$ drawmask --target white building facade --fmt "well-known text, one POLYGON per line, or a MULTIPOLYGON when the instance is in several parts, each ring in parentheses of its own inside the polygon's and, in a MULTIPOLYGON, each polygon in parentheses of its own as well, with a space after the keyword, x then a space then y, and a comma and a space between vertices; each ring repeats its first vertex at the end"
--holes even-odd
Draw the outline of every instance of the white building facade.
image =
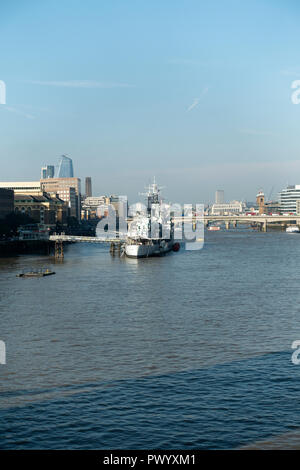
POLYGON ((214 215, 224 215, 239 214, 243 212, 245 207, 245 204, 241 202, 237 201, 233 201, 229 203, 219 204, 213 204, 211 210, 211 214, 214 215))
POLYGON ((279 194, 279 200, 281 213, 297 213, 297 201, 300 201, 300 185, 292 185, 294 186, 289 186, 285 189, 282 190, 279 194))

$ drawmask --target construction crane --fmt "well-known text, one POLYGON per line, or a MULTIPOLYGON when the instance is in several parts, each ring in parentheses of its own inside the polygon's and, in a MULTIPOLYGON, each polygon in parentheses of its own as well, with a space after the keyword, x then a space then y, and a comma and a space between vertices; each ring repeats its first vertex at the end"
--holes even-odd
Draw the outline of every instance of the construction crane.
POLYGON ((272 187, 268 196, 267 202, 268 201, 272 200, 271 199, 272 193, 273 195, 274 186, 272 186, 272 187))

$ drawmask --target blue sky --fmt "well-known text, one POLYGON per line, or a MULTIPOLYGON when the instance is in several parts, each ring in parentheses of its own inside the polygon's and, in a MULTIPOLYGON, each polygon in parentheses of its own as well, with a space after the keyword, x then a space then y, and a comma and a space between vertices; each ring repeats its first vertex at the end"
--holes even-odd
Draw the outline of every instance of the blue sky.
POLYGON ((55 163, 63 152, 72 158, 76 177, 92 176, 94 194, 127 194, 132 201, 137 200, 137 194, 154 175, 166 187, 165 194, 175 202, 205 202, 213 200, 215 189, 224 189, 226 199, 244 199, 253 200, 258 189, 263 188, 268 195, 273 187, 273 195, 287 184, 300 183, 300 106, 291 103, 291 82, 300 78, 300 3, 296 0, 224 0, 212 1, 190 0, 60 0, 28 1, 0 0, 0 80, 5 81, 7 90, 6 105, 0 105, 0 134, 1 180, 23 180, 38 179, 41 165, 55 163))

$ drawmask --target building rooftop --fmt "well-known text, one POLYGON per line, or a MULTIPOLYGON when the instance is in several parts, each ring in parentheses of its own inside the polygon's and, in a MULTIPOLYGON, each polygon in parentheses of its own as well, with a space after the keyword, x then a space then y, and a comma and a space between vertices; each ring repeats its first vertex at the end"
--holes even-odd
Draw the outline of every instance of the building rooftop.
POLYGON ((28 188, 28 189, 35 188, 40 188, 40 181, 27 181, 23 182, 19 181, 14 181, 10 182, 0 182, 0 188, 16 189, 21 188, 19 189, 28 188))

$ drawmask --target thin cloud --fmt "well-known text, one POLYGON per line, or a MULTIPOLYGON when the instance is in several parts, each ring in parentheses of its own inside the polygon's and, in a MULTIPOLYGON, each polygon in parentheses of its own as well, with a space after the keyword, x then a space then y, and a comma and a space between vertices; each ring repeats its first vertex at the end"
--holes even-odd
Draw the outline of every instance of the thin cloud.
POLYGON ((114 88, 129 88, 133 86, 125 83, 103 82, 87 80, 80 80, 58 81, 46 81, 33 80, 26 83, 37 85, 48 86, 60 87, 73 88, 88 88, 86 89, 99 88, 105 89, 114 88))
POLYGON ((202 65, 202 66, 206 65, 206 64, 196 60, 188 59, 169 59, 168 62, 168 64, 175 65, 182 65, 187 66, 202 65))
POLYGON ((35 119, 35 116, 31 114, 27 113, 24 112, 14 107, 8 106, 4 106, 4 109, 10 112, 21 116, 26 118, 27 119, 35 119))
POLYGON ((203 89, 201 93, 200 98, 195 98, 191 105, 186 109, 186 112, 189 112, 197 106, 198 106, 199 103, 202 97, 207 93, 209 88, 207 87, 203 89))
POLYGON ((223 62, 212 60, 206 61, 196 60, 198 59, 178 58, 171 58, 173 59, 169 59, 165 62, 169 65, 179 66, 188 67, 217 67, 223 64, 221 63, 223 62))
POLYGON ((300 68, 299 66, 297 67, 293 67, 281 70, 280 72, 282 75, 289 76, 300 76, 300 68))
POLYGON ((277 135, 272 132, 263 130, 251 129, 241 129, 240 128, 239 133, 244 134, 256 136, 274 136, 277 135))

